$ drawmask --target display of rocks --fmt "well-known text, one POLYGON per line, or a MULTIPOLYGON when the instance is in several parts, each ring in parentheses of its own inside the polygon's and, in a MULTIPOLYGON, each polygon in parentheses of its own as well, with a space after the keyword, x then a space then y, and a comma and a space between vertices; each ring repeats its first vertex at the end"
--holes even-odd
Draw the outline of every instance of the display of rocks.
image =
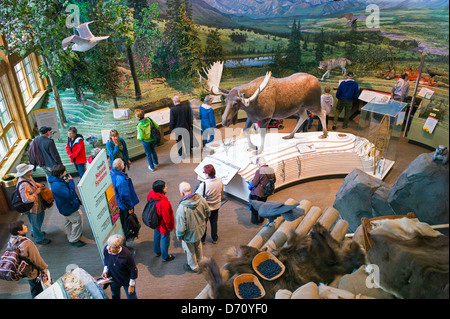
POLYGON ((349 223, 349 230, 355 232, 361 222, 361 218, 365 217, 370 219, 371 218, 387 215, 395 215, 394 211, 392 210, 387 202, 387 198, 389 193, 389 185, 377 178, 371 176, 359 169, 354 169, 351 173, 346 176, 337 194, 333 207, 339 212, 341 217, 349 223))
POLYGON ((333 207, 339 211, 341 217, 349 223, 349 230, 355 232, 361 222, 361 217, 371 218, 390 215, 404 215, 410 212, 414 212, 419 220, 432 225, 449 223, 449 163, 443 165, 433 161, 433 153, 424 153, 417 157, 399 177, 392 187, 380 180, 367 174, 357 168, 346 176, 337 194, 333 207))

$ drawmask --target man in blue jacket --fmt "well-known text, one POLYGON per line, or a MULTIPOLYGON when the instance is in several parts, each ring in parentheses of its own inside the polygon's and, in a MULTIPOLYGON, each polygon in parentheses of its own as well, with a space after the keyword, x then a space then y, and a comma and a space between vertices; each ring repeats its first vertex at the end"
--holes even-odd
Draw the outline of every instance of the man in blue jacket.
POLYGON ((75 190, 75 184, 71 176, 67 174, 65 166, 62 164, 57 164, 52 167, 51 173, 48 178, 57 207, 60 213, 64 218, 64 228, 66 232, 69 243, 76 247, 81 247, 87 244, 80 240, 82 233, 82 214, 79 208, 80 208, 81 202, 75 190))
POLYGON ((122 159, 118 158, 113 161, 111 171, 110 171, 115 194, 116 198, 117 205, 119 208, 120 219, 122 227, 124 234, 127 234, 128 224, 127 220, 128 218, 128 214, 134 213, 134 207, 140 202, 134 188, 132 181, 124 172, 123 174, 124 167, 124 163, 122 159))
POLYGON ((337 121, 339 116, 344 108, 344 112, 343 129, 347 129, 353 106, 354 101, 358 99, 359 95, 359 87, 357 82, 353 78, 353 72, 347 72, 347 80, 341 82, 337 90, 336 97, 338 100, 335 111, 333 125, 332 129, 336 130, 337 121))

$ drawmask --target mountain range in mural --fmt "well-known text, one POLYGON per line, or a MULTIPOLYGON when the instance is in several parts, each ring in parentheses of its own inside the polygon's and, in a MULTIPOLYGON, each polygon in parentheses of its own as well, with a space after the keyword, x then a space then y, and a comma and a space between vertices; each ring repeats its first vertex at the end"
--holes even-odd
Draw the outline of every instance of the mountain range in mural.
MULTIPOLYGON (((307 16, 330 16, 346 12, 359 11, 364 10, 370 4, 375 4, 379 6, 380 10, 435 8, 449 8, 449 0, 343 0, 339 1, 329 0, 190 0, 192 6, 194 19, 197 23, 202 24, 207 21, 209 25, 213 20, 216 25, 229 26, 234 26, 239 17, 243 17, 255 19, 282 17, 307 16)), ((150 0, 148 3, 159 2, 161 14, 163 17, 167 9, 166 0, 150 0)))

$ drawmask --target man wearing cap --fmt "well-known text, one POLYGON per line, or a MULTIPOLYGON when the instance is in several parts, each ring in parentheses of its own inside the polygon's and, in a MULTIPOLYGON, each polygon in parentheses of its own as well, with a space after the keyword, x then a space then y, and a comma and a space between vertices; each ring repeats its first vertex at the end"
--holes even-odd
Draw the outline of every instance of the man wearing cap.
POLYGON ((343 130, 347 128, 353 106, 354 101, 358 99, 359 95, 359 87, 357 82, 353 78, 354 74, 350 70, 347 74, 347 80, 341 82, 338 88, 336 93, 336 97, 338 100, 335 111, 333 125, 332 129, 336 130, 337 121, 339 116, 344 108, 343 130))
POLYGON ((42 185, 34 181, 32 177, 34 166, 23 163, 16 166, 16 177, 18 177, 18 182, 17 186, 21 197, 24 203, 32 203, 34 204, 31 210, 25 213, 28 217, 30 224, 31 224, 32 234, 37 244, 41 244, 45 245, 51 243, 50 239, 45 238, 45 233, 41 229, 45 216, 45 212, 42 198, 40 195, 42 185))
MULTIPOLYGON (((62 162, 54 141, 50 139, 52 127, 42 126, 39 130, 40 135, 33 140, 32 144, 37 142, 37 146, 43 161, 44 166, 40 165, 43 163, 38 163, 44 171, 46 175, 48 182, 48 177, 51 173, 51 168, 55 165, 62 164, 62 162)), ((35 164, 31 158, 29 163, 35 164)), ((30 145, 30 149, 33 147, 30 145)))

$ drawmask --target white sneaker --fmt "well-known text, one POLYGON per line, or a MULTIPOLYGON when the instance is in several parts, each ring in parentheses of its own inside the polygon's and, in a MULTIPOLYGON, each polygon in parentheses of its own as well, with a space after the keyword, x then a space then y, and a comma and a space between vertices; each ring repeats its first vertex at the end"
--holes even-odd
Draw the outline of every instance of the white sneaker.
POLYGON ((157 168, 158 166, 158 164, 154 164, 154 168, 157 168))
POLYGON ((155 170, 153 169, 149 166, 148 165, 148 169, 153 172, 155 170))

